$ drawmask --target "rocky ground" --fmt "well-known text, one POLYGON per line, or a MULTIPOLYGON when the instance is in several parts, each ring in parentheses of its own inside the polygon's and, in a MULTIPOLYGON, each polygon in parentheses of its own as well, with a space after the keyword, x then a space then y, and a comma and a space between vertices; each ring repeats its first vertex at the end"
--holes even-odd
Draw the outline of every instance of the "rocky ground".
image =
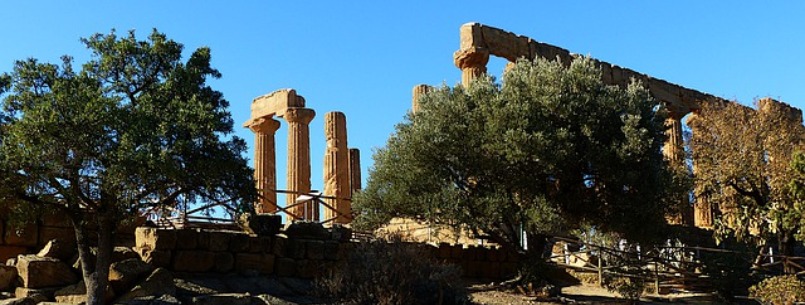
MULTIPOLYGON (((563 288, 560 297, 546 298, 530 297, 510 291, 506 291, 500 289, 484 291, 476 291, 471 294, 474 302, 480 305, 509 305, 524 304, 543 305, 566 304, 631 304, 627 301, 620 298, 615 294, 595 285, 588 285, 582 284, 563 288)), ((642 298, 640 304, 644 304, 649 305, 654 304, 658 305, 679 304, 721 304, 716 297, 710 294, 694 293, 675 293, 661 296, 648 295, 642 298)), ((469 289, 479 288, 476 286, 469 289)))

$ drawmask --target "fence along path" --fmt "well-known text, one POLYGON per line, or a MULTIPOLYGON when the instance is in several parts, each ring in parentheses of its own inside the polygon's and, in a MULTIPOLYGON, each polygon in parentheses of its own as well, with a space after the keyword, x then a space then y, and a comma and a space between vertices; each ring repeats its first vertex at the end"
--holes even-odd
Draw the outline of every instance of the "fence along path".
MULTIPOLYGON (((595 273, 598 277, 598 284, 602 285, 606 276, 640 278, 649 283, 653 282, 657 292, 667 292, 673 290, 682 291, 705 292, 713 291, 714 284, 709 275, 703 272, 705 265, 700 259, 703 255, 710 254, 726 256, 732 255, 739 259, 750 253, 705 247, 672 246, 656 247, 649 249, 639 249, 639 246, 627 245, 622 248, 610 247, 562 237, 553 237, 552 241, 580 250, 552 254, 549 260, 560 266, 579 272, 595 273)), ((776 255, 761 251, 751 263, 753 271, 768 274, 780 274, 784 270, 797 275, 805 275, 805 257, 776 255)))
MULTIPOLYGON (((146 210, 142 213, 147 219, 152 221, 159 226, 176 228, 181 227, 203 227, 212 226, 221 228, 236 227, 238 212, 231 207, 227 205, 228 201, 203 204, 203 205, 190 209, 186 204, 182 204, 177 207, 169 207, 151 208, 146 210), (205 213, 216 208, 222 209, 224 216, 219 213, 205 213)), ((293 205, 283 207, 278 206, 275 214, 282 215, 287 215, 286 219, 311 221, 323 224, 332 224, 338 217, 345 216, 352 220, 354 215, 348 215, 339 211, 324 200, 329 199, 339 199, 336 197, 323 195, 315 192, 307 193, 285 190, 275 190, 277 194, 297 195, 297 199, 293 205), (332 217, 325 219, 307 219, 291 211, 298 206, 311 206, 318 211, 320 209, 333 212, 332 217)), ((351 198, 343 198, 343 200, 351 201, 351 198)), ((317 212, 312 215, 322 215, 317 212)))

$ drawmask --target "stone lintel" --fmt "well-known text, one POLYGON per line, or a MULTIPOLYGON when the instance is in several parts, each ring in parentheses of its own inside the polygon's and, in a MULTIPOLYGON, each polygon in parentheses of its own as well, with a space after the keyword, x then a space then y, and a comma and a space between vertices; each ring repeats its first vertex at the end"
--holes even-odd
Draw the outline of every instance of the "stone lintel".
MULTIPOLYGON (((460 30, 461 37, 460 48, 454 55, 454 59, 457 66, 463 70, 466 54, 475 54, 479 50, 483 50, 489 54, 515 61, 520 58, 532 59, 538 56, 553 60, 559 58, 564 64, 569 64, 573 58, 581 56, 562 48, 534 40, 530 38, 478 23, 468 23, 463 25, 460 30), (460 56, 463 61, 458 61, 460 56)), ((605 83, 622 86, 627 86, 632 79, 640 80, 650 91, 653 97, 665 103, 674 117, 680 118, 688 113, 699 110, 699 104, 705 102, 725 102, 727 101, 715 96, 695 90, 687 88, 625 68, 602 61, 593 59, 602 71, 602 78, 605 83)))
POLYGON ((270 117, 274 116, 283 117, 288 108, 305 108, 305 99, 300 95, 298 95, 294 89, 280 89, 268 94, 260 96, 254 99, 251 105, 251 114, 250 119, 243 124, 244 127, 248 127, 254 125, 254 121, 263 117, 270 117))

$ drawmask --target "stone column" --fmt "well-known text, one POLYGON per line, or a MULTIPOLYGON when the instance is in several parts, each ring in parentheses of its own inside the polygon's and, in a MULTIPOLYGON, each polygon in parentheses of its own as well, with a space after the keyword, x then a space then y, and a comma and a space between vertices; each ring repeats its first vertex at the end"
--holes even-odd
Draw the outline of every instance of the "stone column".
POLYGON ((360 163, 360 150, 356 148, 351 148, 353 149, 349 149, 349 154, 351 185, 352 192, 350 193, 353 195, 358 191, 362 190, 361 168, 360 163))
POLYGON ((415 86, 414 85, 412 92, 412 112, 414 113, 418 112, 419 108, 419 99, 425 94, 431 91, 432 91, 432 87, 424 84, 420 84, 415 86))
MULTIPOLYGON (((683 142, 682 127, 681 119, 682 115, 673 113, 665 121, 667 138, 663 148, 663 154, 668 161, 675 165, 684 167, 685 157, 683 142)), ((683 195, 680 199, 679 197, 681 210, 679 215, 668 215, 668 221, 673 224, 693 225, 694 221, 693 209, 690 206, 690 201, 688 195, 683 195)))
MULTIPOLYGON (((715 211, 712 205, 709 203, 707 191, 703 189, 694 188, 694 207, 693 225, 699 228, 711 229, 713 226, 714 215, 715 211)), ((697 116, 695 113, 691 113, 687 118, 686 124, 690 127, 692 132, 696 133, 696 120, 697 116)), ((697 166, 697 162, 694 158, 693 163, 693 172, 694 178, 700 172, 697 166)))
POLYGON ((264 117, 254 121, 249 127, 255 134, 254 177, 259 196, 255 209, 257 213, 275 213, 277 210, 276 185, 276 176, 275 133, 280 126, 279 122, 269 117, 264 117))
POLYGON ((490 53, 486 48, 476 47, 470 47, 468 48, 464 48, 454 53, 454 63, 458 68, 462 70, 462 84, 464 87, 468 87, 472 81, 476 79, 487 72, 486 66, 488 62, 490 53))
MULTIPOLYGON (((290 191, 296 192, 300 194, 288 194, 286 197, 286 207, 294 205, 298 197, 302 194, 308 194, 311 190, 311 180, 309 136, 309 124, 315 116, 314 109, 293 107, 287 109, 284 114, 284 118, 288 123, 287 184, 286 188, 290 191)), ((308 202, 303 205, 298 205, 289 209, 289 212, 304 219, 311 220, 318 219, 318 205, 314 202, 308 202)), ((289 215, 288 220, 289 223, 293 221, 293 217, 289 215)))
POLYGON ((333 219, 334 223, 338 223, 343 224, 351 222, 350 186, 349 165, 349 152, 347 146, 347 139, 346 120, 345 115, 341 112, 327 112, 324 118, 325 124, 326 149, 324 163, 324 196, 335 197, 335 199, 326 199, 325 202, 336 210, 335 211, 329 208, 324 209, 325 220, 333 219))

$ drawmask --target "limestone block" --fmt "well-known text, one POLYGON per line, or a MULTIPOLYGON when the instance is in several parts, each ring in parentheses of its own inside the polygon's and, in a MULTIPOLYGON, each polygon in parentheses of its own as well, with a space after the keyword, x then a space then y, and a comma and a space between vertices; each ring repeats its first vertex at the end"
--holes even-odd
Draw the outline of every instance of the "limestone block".
POLYGON ((232 237, 230 243, 229 251, 236 252, 248 252, 250 246, 249 239, 249 235, 240 233, 238 234, 232 234, 232 237))
POLYGON ((352 237, 352 229, 346 226, 338 224, 335 224, 330 228, 332 240, 343 242, 349 242, 352 237))
POLYGON ((288 108, 299 107, 305 107, 305 100, 302 96, 298 95, 294 89, 280 89, 268 94, 256 98, 252 101, 251 108, 251 117, 244 125, 244 127, 248 127, 254 124, 253 121, 262 117, 283 116, 288 108))
POLYGON ((325 241, 323 251, 325 260, 332 261, 338 260, 340 247, 339 248, 339 243, 335 241, 325 241))
POLYGON ((297 275, 297 262, 290 258, 276 258, 275 265, 275 271, 277 276, 284 277, 293 277, 297 275))
POLYGON ((331 238, 331 233, 319 223, 313 222, 296 222, 286 226, 284 234, 293 239, 312 239, 325 240, 331 238))
POLYGON ((214 266, 213 271, 220 273, 225 273, 233 270, 235 263, 235 258, 233 254, 229 252, 215 252, 214 261, 214 266))
POLYGON ((23 254, 27 254, 29 251, 27 247, 17 246, 10 246, 4 245, 0 247, 0 261, 6 261, 10 259, 15 259, 19 255, 23 254))
POLYGON ((483 47, 486 45, 484 41, 482 30, 482 25, 475 22, 463 24, 460 28, 460 48, 483 47))
POLYGON ((28 224, 21 227, 17 228, 9 222, 5 224, 4 244, 7 245, 16 246, 33 247, 37 246, 38 240, 38 226, 35 224, 28 224))
POLYGON ((170 266, 171 260, 171 252, 163 250, 153 250, 146 248, 135 248, 134 250, 139 254, 141 260, 156 267, 166 267, 170 266))
POLYGON ((248 233, 260 236, 272 236, 280 232, 282 225, 282 218, 280 215, 264 214, 255 214, 245 213, 240 216, 238 220, 239 225, 248 233))
POLYGON ((210 242, 209 237, 209 233, 211 232, 201 230, 197 234, 197 249, 205 249, 209 250, 210 242))
POLYGON ((175 248, 177 238, 175 230, 168 230, 146 227, 140 227, 135 230, 135 235, 136 247, 141 248, 146 248, 154 250, 171 250, 175 248))
POLYGON ((310 240, 305 242, 306 254, 306 258, 313 260, 324 260, 324 248, 325 242, 320 240, 310 240))
MULTIPOLYGON (((59 303, 68 304, 82 304, 86 303, 87 299, 86 284, 82 281, 72 285, 68 286, 55 291, 54 296, 55 301, 59 303)), ((107 288, 104 299, 106 304, 114 299, 114 292, 107 285, 107 288)))
POLYGON ((19 276, 22 280, 23 287, 28 288, 40 288, 69 285, 78 282, 79 278, 68 265, 57 259, 46 257, 39 257, 35 255, 22 255, 18 257, 17 268, 19 276))
POLYGON ((289 257, 296 259, 304 259, 306 255, 306 240, 298 239, 289 239, 287 245, 288 245, 285 255, 289 257))
POLYGON ((235 255, 235 270, 240 271, 255 270, 262 274, 270 274, 274 273, 275 263, 275 256, 271 254, 265 254, 239 253, 235 255))
POLYGON ((15 298, 20 298, 35 297, 40 296, 46 299, 52 299, 54 292, 62 287, 56 287, 42 288, 36 289, 34 288, 16 287, 14 291, 15 298))
POLYGON ((77 250, 76 246, 75 241, 63 241, 59 239, 52 239, 45 244, 45 245, 37 254, 37 256, 42 257, 49 257, 58 259, 63 261, 67 261, 75 255, 77 254, 77 250))
POLYGON ((174 279, 170 271, 163 268, 156 268, 146 279, 146 280, 140 283, 131 290, 113 302, 116 304, 127 304, 132 301, 152 299, 154 296, 173 295, 176 293, 176 288, 173 281, 174 279))
POLYGON ((3 265, 0 265, 0 291, 6 291, 14 285, 16 281, 17 277, 17 271, 16 267, 3 265))
POLYGON ((187 250, 188 249, 196 249, 198 245, 198 231, 191 229, 181 229, 176 231, 176 245, 175 249, 187 250))
POLYGON ((213 252, 200 250, 177 250, 174 254, 172 268, 173 271, 188 272, 206 272, 212 270, 215 265, 215 255, 213 252))
POLYGON ((228 251, 230 248, 230 242, 232 237, 231 233, 217 231, 209 233, 209 245, 208 250, 217 252, 221 251, 228 251))
POLYGON ((282 234, 278 234, 280 235, 276 235, 276 237, 272 246, 272 250, 271 252, 275 255, 279 257, 285 257, 286 255, 287 248, 289 248, 289 243, 290 243, 289 239, 286 235, 282 234))
POLYGON ((129 290, 138 282, 147 275, 151 273, 155 268, 139 259, 133 258, 114 263, 110 266, 109 277, 109 286, 118 294, 123 294, 129 290))
POLYGON ((487 262, 481 264, 480 276, 484 278, 491 279, 496 279, 500 278, 500 263, 498 263, 487 262))

